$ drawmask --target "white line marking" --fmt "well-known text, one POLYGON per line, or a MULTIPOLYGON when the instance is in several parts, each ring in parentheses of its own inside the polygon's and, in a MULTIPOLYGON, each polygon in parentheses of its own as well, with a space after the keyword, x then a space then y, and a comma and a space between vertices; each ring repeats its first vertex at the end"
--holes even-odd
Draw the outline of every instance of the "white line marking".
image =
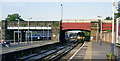
POLYGON ((68 61, 71 61, 69 60, 73 59, 73 57, 80 51, 78 50, 82 50, 81 49, 85 44, 85 43, 75 52, 76 53, 72 55, 68 61))

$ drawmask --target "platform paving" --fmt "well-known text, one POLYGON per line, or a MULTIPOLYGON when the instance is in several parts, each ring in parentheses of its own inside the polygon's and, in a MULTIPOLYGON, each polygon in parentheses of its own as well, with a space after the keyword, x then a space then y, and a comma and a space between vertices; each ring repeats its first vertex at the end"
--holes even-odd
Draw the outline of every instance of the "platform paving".
MULTIPOLYGON (((111 44, 106 42, 102 42, 102 43, 101 47, 100 44, 97 42, 85 42, 82 47, 83 48, 78 49, 77 53, 71 57, 70 61, 94 61, 98 60, 101 61, 99 60, 106 61, 107 57, 105 56, 109 53, 111 53, 111 44)), ((115 46, 114 51, 116 53, 114 53, 117 57, 118 55, 118 47, 115 46)))
POLYGON ((21 50, 32 48, 45 45, 47 44, 51 44, 59 42, 57 41, 51 41, 46 40, 42 41, 33 41, 33 42, 28 44, 25 42, 19 43, 21 44, 16 43, 16 44, 13 43, 12 42, 11 47, 2 47, 0 44, 0 54, 8 53, 21 50))

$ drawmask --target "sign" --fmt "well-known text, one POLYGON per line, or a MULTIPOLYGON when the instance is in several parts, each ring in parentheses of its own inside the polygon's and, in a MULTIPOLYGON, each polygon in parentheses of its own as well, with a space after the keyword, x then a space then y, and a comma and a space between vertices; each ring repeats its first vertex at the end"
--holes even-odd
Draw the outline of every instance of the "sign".
POLYGON ((120 37, 120 20, 118 21, 119 23, 119 28, 118 26, 119 32, 118 30, 119 34, 120 37))

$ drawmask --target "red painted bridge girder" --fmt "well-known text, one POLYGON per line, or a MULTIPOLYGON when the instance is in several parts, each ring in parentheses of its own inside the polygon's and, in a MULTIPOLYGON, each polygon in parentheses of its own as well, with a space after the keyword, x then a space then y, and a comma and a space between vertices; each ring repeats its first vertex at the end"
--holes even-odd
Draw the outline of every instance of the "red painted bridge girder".
POLYGON ((78 29, 91 31, 90 27, 91 25, 91 23, 62 23, 62 30, 74 29, 78 29))
POLYGON ((102 23, 102 30, 112 30, 112 23, 102 23))
MULTIPOLYGON (((91 23, 62 23, 62 30, 64 30, 77 29, 84 30, 91 31, 91 27, 90 29, 91 25, 91 23)), ((102 30, 112 30, 112 23, 102 23, 102 30)))

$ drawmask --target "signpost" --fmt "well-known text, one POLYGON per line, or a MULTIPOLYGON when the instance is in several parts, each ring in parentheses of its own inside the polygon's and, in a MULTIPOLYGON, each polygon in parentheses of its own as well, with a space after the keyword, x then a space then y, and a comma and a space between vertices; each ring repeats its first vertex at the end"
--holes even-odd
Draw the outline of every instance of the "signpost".
POLYGON ((115 4, 115 0, 113 0, 113 4, 112 9, 113 7, 112 12, 112 40, 111 43, 112 41, 111 46, 111 52, 114 56, 114 12, 115 4))

